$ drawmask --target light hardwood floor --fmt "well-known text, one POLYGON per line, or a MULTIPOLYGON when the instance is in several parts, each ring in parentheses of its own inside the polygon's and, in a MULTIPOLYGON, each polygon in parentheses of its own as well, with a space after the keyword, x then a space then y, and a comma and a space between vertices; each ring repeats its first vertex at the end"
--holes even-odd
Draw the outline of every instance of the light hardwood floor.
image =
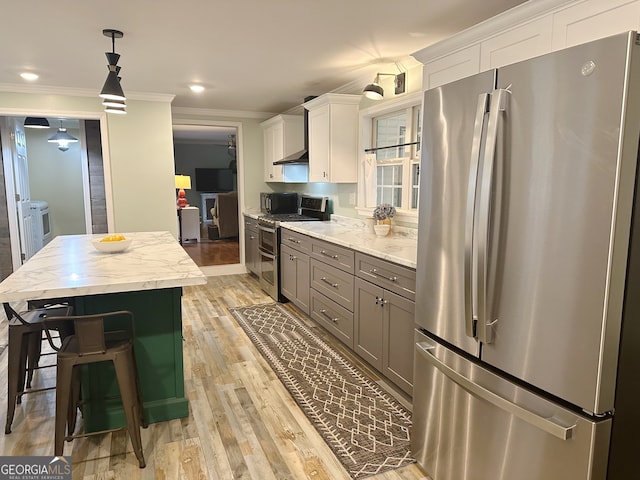
MULTIPOLYGON (((267 363, 229 313, 228 307, 267 303, 272 300, 262 292, 255 278, 245 274, 210 277, 207 285, 185 288, 183 299, 184 359, 185 385, 190 407, 189 418, 149 425, 141 434, 147 467, 139 470, 127 434, 120 432, 79 439, 65 445, 65 455, 72 455, 73 479, 160 479, 164 480, 183 479, 290 479, 337 480, 350 478, 340 463, 293 400, 267 363)), ((53 455, 53 434, 54 392, 27 395, 18 407, 11 435, 0 434, 0 451, 2 455, 53 455)), ((414 480, 427 478, 415 464, 370 478, 377 480, 414 480)), ((54 368, 37 371, 35 385, 54 384, 54 368)), ((0 355, 0 382, 4 391, 2 404, 6 406, 6 348, 0 355)), ((322 337, 348 356, 344 349, 319 327, 314 327, 322 337)), ((0 348, 6 344, 6 319, 0 329, 0 348)))

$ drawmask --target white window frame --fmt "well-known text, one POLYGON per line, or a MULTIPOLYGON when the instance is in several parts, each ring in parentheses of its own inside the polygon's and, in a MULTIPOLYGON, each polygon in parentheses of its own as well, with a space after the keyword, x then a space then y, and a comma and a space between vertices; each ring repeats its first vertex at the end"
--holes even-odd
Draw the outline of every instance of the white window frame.
MULTIPOLYGON (((398 99, 394 99, 362 110, 359 113, 360 136, 359 163, 361 167, 358 171, 358 201, 356 209, 358 214, 366 217, 371 216, 375 207, 375 200, 369 199, 365 205, 364 180, 364 166, 367 160, 365 149, 372 147, 373 137, 373 119, 388 114, 418 106, 422 106, 422 92, 415 92, 398 99)), ((402 223, 417 224, 418 220, 418 209, 401 208, 397 209, 394 219, 402 223)), ((409 204, 403 200, 403 205, 410 205, 411 189, 411 165, 416 161, 408 159, 402 173, 408 180, 402 184, 407 192, 403 191, 403 197, 408 199, 409 204)), ((423 114, 423 107, 420 112, 423 114)))

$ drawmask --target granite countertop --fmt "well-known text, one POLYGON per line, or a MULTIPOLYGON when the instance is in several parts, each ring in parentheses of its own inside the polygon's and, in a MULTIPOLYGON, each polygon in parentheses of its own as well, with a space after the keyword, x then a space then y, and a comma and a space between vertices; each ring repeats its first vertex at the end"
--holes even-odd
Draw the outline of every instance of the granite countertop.
POLYGON ((333 215, 331 221, 319 222, 282 222, 281 226, 290 230, 324 240, 411 268, 415 269, 417 260, 417 231, 413 229, 393 226, 391 235, 381 237, 370 231, 365 222, 361 220, 333 215))
POLYGON ((179 287, 206 283, 206 277, 172 235, 168 232, 136 232, 122 234, 133 241, 128 249, 120 253, 103 253, 96 250, 92 244, 92 240, 106 235, 63 235, 55 238, 0 284, 0 301, 5 302, 133 291, 179 287))

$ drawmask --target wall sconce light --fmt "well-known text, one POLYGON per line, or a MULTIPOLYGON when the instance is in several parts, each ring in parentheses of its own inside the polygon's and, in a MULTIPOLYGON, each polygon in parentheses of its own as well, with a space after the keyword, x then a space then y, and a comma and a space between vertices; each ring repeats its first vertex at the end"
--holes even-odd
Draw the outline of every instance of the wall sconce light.
POLYGON ((395 88, 394 92, 396 95, 405 93, 406 87, 406 72, 402 72, 398 74, 377 73, 373 83, 367 85, 363 91, 364 96, 373 100, 379 100, 383 98, 384 94, 384 90, 380 84, 380 76, 394 76, 395 88))
POLYGON ((50 128, 49 122, 46 118, 42 117, 26 117, 24 123, 24 127, 26 128, 43 129, 50 128))
POLYGON ((123 38, 124 35, 122 31, 111 29, 103 29, 103 35, 111 38, 112 42, 112 52, 104 52, 108 62, 108 75, 99 96, 105 100, 103 103, 106 107, 105 111, 111 113, 126 114, 125 103, 126 98, 121 86, 119 73, 121 68, 117 64, 121 55, 115 52, 115 38, 123 38), (105 101, 119 102, 115 105, 106 105, 105 101))
POLYGON ((176 204, 179 208, 183 208, 189 206, 186 198, 185 189, 191 189, 191 181, 190 176, 186 175, 175 175, 175 188, 179 190, 176 204))

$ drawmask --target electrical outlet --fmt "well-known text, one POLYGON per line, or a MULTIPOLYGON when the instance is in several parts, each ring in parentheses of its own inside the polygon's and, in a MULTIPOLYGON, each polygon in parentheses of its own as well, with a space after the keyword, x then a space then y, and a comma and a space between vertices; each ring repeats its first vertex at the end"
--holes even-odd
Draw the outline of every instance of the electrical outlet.
POLYGON ((356 193, 350 193, 349 196, 349 204, 351 205, 355 205, 356 203, 356 193))

